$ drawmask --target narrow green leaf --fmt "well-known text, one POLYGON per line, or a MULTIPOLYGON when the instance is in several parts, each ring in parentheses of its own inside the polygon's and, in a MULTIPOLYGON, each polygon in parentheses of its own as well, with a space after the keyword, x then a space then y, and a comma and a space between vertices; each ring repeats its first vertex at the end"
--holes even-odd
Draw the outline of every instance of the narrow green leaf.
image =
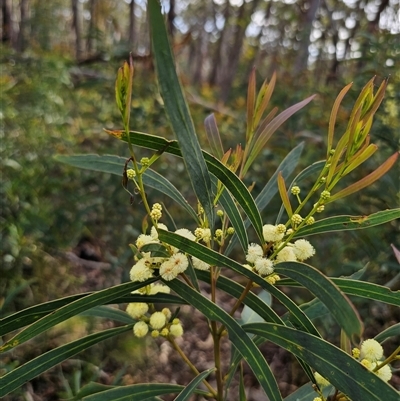
MULTIPOLYGON (((310 382, 305 384, 299 388, 294 392, 285 398, 284 401, 310 401, 314 399, 317 395, 317 394, 312 385, 313 383, 310 382)), ((330 395, 328 394, 332 393, 333 388, 330 384, 329 386, 323 388, 322 392, 326 399, 330 395)))
POLYGON ((168 39, 164 19, 161 13, 161 7, 158 0, 149 0, 148 7, 153 52, 161 95, 163 98, 166 112, 173 130, 178 140, 184 161, 195 193, 205 211, 211 227, 214 223, 213 195, 211 192, 211 183, 209 174, 197 137, 187 104, 184 97, 176 72, 172 53, 168 39))
POLYGON ((205 371, 201 373, 192 380, 185 388, 175 399, 174 401, 186 401, 190 395, 192 395, 195 391, 197 387, 208 375, 216 370, 216 368, 212 368, 205 371))
POLYGON ((281 291, 251 271, 235 261, 208 248, 202 245, 173 233, 162 230, 159 230, 159 236, 160 240, 174 246, 179 247, 189 254, 199 258, 200 259, 211 265, 224 267, 234 271, 248 278, 270 293, 281 302, 280 303, 286 307, 291 314, 291 323, 297 327, 305 330, 315 335, 319 336, 318 332, 312 323, 295 303, 281 291))
POLYGON ((179 280, 171 280, 168 284, 170 288, 185 299, 189 300, 190 304, 206 316, 209 320, 216 320, 224 324, 229 334, 229 338, 233 344, 238 350, 251 368, 260 384, 270 400, 282 400, 278 386, 269 366, 260 351, 249 337, 245 333, 241 327, 230 315, 204 296, 200 294, 190 287, 179 280))
POLYGON ((357 400, 379 401, 386 400, 394 400, 398 399, 398 392, 372 372, 367 369, 350 356, 335 346, 318 337, 288 327, 267 323, 255 323, 244 326, 245 330, 250 333, 265 337, 270 341, 286 349, 293 354, 305 361, 338 389, 348 396, 350 399, 357 400))
POLYGON ((316 221, 313 225, 304 226, 295 234, 295 238, 303 237, 329 232, 351 230, 363 229, 383 224, 391 221, 400 218, 400 208, 396 208, 398 209, 386 210, 374 213, 368 216, 356 216, 344 215, 331 217, 316 221))
POLYGON ((388 339, 392 337, 399 337, 400 335, 400 323, 397 323, 386 329, 374 337, 374 339, 380 343, 382 343, 388 339))
MULTIPOLYGON (((4 336, 4 335, 28 325, 51 313, 51 312, 86 296, 93 294, 92 292, 75 295, 36 305, 10 315, 0 320, 0 336, 4 336)), ((169 294, 159 293, 155 295, 149 296, 138 294, 132 294, 110 300, 108 303, 112 303, 117 304, 121 303, 138 302, 159 303, 180 304, 186 304, 186 302, 179 297, 169 294)))
POLYGON ((25 342, 61 322, 84 311, 96 306, 109 303, 114 300, 120 297, 158 280, 158 277, 154 277, 144 282, 137 283, 131 282, 119 285, 100 291, 99 291, 76 300, 58 309, 52 313, 42 318, 24 329, 0 347, 1 352, 7 351, 25 342))
MULTIPOLYGON (((110 155, 100 155, 92 154, 78 155, 55 155, 56 160, 66 164, 85 169, 113 174, 122 177, 122 174, 126 159, 118 156, 110 155)), ((149 168, 143 173, 143 181, 146 186, 153 188, 168 196, 181 206, 193 217, 195 221, 198 221, 198 217, 196 213, 183 196, 171 182, 160 174, 149 168)))
POLYGON ((115 388, 115 386, 100 384, 102 383, 91 382, 84 386, 83 386, 73 398, 66 401, 79 401, 83 399, 86 396, 102 392, 110 389, 115 388))
POLYGON ((331 313, 339 325, 354 342, 358 342, 361 336, 363 329, 362 323, 356 310, 350 301, 340 289, 328 278, 316 269, 304 263, 296 262, 284 262, 276 265, 275 270, 278 274, 282 274, 299 282, 312 293, 324 304, 328 307, 331 313))
POLYGON ((241 363, 240 367, 240 371, 239 390, 239 401, 247 401, 246 393, 245 389, 244 376, 243 366, 241 363))
POLYGON ((123 311, 113 307, 103 306, 97 306, 81 313, 80 316, 88 316, 99 317, 104 319, 113 320, 125 324, 131 324, 137 322, 130 315, 123 311))
POLYGON ((352 184, 340 191, 331 196, 326 203, 327 204, 339 199, 343 198, 361 190, 362 189, 370 185, 380 178, 389 171, 397 160, 398 156, 399 156, 399 152, 397 152, 387 159, 382 165, 377 168, 371 173, 360 180, 352 184))
POLYGON ((150 384, 137 384, 117 387, 109 390, 104 391, 98 394, 94 394, 83 398, 83 401, 143 401, 153 397, 160 395, 177 393, 183 390, 185 386, 159 383, 152 383, 150 384))
MULTIPOLYGON (((393 291, 389 288, 372 283, 357 280, 340 278, 332 278, 329 279, 336 284, 345 294, 357 296, 397 306, 400 306, 400 290, 393 291)), ((302 285, 294 281, 286 279, 282 279, 276 284, 279 286, 289 286, 298 287, 302 285)))
POLYGON ((247 249, 249 243, 246 228, 243 221, 242 217, 234 201, 231 196, 227 191, 223 191, 220 197, 220 203, 228 217, 234 229, 243 251, 245 253, 247 249))
POLYGON ((214 114, 212 113, 205 119, 204 124, 207 137, 211 150, 211 154, 220 160, 222 159, 224 152, 222 143, 216 120, 214 114))
MULTIPOLYGON (((263 242, 262 229, 262 222, 261 217, 254 200, 244 183, 240 180, 236 174, 231 171, 218 160, 207 152, 203 151, 203 155, 207 164, 209 171, 222 182, 236 200, 250 220, 257 234, 260 241, 263 242)), ((131 143, 134 145, 156 150, 165 149, 165 152, 182 157, 177 141, 168 141, 163 138, 135 131, 130 132, 131 143)), ((121 131, 107 131, 112 135, 121 140, 127 142, 127 136, 121 131)))
POLYGON ((0 378, 0 397, 3 397, 21 386, 26 382, 34 378, 54 366, 76 354, 104 340, 128 331, 132 329, 133 325, 129 325, 111 329, 96 333, 75 341, 49 351, 13 370, 0 378))

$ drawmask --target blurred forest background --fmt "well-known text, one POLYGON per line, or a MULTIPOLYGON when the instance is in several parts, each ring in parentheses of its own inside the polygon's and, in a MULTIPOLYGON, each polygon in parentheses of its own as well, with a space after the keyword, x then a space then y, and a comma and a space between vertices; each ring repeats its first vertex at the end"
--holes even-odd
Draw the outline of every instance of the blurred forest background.
MULTIPOLYGON (((102 129, 121 129, 114 93, 116 72, 131 51, 135 65, 131 129, 172 138, 157 88, 151 52, 145 0, 1 0, 1 112, 1 187, 0 191, 1 265, 0 301, 2 316, 33 304, 79 292, 104 288, 127 280, 133 257, 128 245, 140 233, 144 214, 140 203, 131 204, 119 177, 80 170, 61 164, 54 159, 56 154, 90 153, 128 155, 127 147, 107 135, 102 129)), ((325 141, 331 107, 341 88, 350 81, 355 82, 340 110, 336 135, 340 136, 360 89, 375 75, 377 84, 390 75, 387 92, 372 129, 372 142, 379 145, 380 150, 349 179, 356 180, 372 171, 398 149, 400 133, 400 21, 399 0, 170 0, 162 1, 180 76, 201 142, 207 150, 203 121, 212 112, 216 114, 225 149, 244 142, 247 81, 251 70, 255 65, 259 85, 276 71, 278 79, 271 103, 281 111, 316 92, 317 98, 283 125, 270 142, 245 180, 248 185, 255 181, 254 194, 262 188, 287 153, 303 140, 306 145, 299 170, 325 156, 325 141)), ((349 275, 369 264, 366 273, 376 282, 399 287, 400 270, 389 244, 400 246, 398 221, 364 231, 321 236, 312 240, 318 253, 311 263, 328 274, 349 275)), ((333 205, 325 215, 342 214, 363 215, 399 206, 399 170, 397 165, 377 183, 345 201, 333 205)), ((89 356, 98 367, 107 365, 124 376, 126 350, 107 345, 89 356)), ((155 168, 186 194, 190 192, 181 162, 163 155, 155 168)), ((393 317, 393 310, 359 303, 368 330, 374 335, 393 317)), ((170 200, 150 191, 150 199, 164 202, 180 227, 191 225, 170 200)), ((61 371, 57 371, 47 385, 56 380, 65 397, 74 393, 61 371)), ((278 198, 263 215, 264 222, 273 223, 279 207, 278 198)), ((24 361, 27 355, 17 349, 4 370, 24 361)), ((52 347, 52 341, 64 331, 48 334, 51 341, 37 340, 41 348, 52 347)), ((69 380, 82 367, 71 366, 66 374, 69 380)), ((89 329, 86 320, 76 331, 89 329)), ((307 294, 298 293, 299 301, 307 299, 307 294)), ((143 360, 138 353, 137 364, 143 360)))

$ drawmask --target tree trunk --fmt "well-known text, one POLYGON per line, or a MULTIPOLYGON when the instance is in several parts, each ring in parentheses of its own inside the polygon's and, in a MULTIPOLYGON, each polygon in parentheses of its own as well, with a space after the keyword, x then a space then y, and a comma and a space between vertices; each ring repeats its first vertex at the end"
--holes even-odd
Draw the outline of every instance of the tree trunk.
POLYGON ((134 51, 135 47, 135 0, 131 0, 131 2, 129 6, 129 30, 128 34, 129 46, 130 50, 134 51))
POLYGON ((171 43, 173 43, 173 37, 175 32, 174 21, 176 15, 175 12, 175 0, 170 0, 170 7, 168 13, 168 29, 171 36, 171 43))
POLYGON ((293 71, 294 75, 302 73, 307 67, 309 53, 308 49, 310 44, 310 37, 312 26, 314 20, 319 6, 320 0, 310 0, 309 7, 306 12, 302 14, 302 20, 300 23, 300 45, 294 65, 294 69, 293 71))
POLYGON ((245 32, 251 17, 257 5, 259 0, 252 0, 250 13, 246 14, 246 2, 243 2, 240 7, 237 19, 233 42, 228 52, 227 64, 224 73, 222 77, 220 99, 222 103, 226 103, 230 93, 234 78, 237 72, 239 61, 244 40, 245 32))
POLYGON ((2 42, 4 43, 13 44, 14 34, 12 20, 12 5, 11 0, 1 0, 2 18, 2 42))
POLYGON ((20 18, 19 31, 17 39, 17 50, 18 52, 22 52, 27 49, 26 48, 28 43, 29 27, 29 17, 28 0, 20 0, 20 18))
POLYGON ((95 50, 96 44, 96 40, 97 32, 96 34, 97 27, 97 23, 96 18, 97 20, 96 11, 96 0, 90 0, 89 6, 90 14, 90 19, 88 31, 87 46, 87 51, 89 55, 95 50))
POLYGON ((221 66, 222 49, 224 41, 225 41, 226 33, 228 30, 228 23, 230 15, 231 7, 229 1, 230 0, 226 0, 226 4, 224 14, 224 18, 225 22, 219 38, 217 42, 215 51, 214 56, 211 62, 211 71, 208 80, 209 85, 212 86, 216 85, 218 78, 218 73, 221 66))
POLYGON ((82 29, 81 10, 80 1, 78 0, 72 0, 72 4, 73 26, 75 33, 75 46, 76 58, 79 62, 83 57, 83 50, 82 29))

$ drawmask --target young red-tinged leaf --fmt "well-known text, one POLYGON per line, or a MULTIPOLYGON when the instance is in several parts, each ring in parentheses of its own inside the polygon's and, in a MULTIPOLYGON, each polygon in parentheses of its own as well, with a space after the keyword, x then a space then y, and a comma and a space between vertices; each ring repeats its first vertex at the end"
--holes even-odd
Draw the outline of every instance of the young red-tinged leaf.
POLYGON ((279 193, 282 200, 284 206, 289 218, 291 218, 292 214, 293 214, 289 198, 288 196, 284 178, 281 172, 279 172, 277 179, 279 193))
POLYGON ((260 120, 268 105, 275 87, 276 79, 276 72, 274 72, 269 83, 265 80, 260 90, 257 98, 256 109, 254 119, 254 128, 258 125, 260 120))
POLYGON ((252 134, 253 136, 254 127, 253 122, 254 124, 254 119, 253 119, 255 103, 256 83, 256 78, 255 67, 253 67, 250 74, 248 87, 247 98, 247 120, 246 141, 246 145, 251 139, 252 134))
POLYGON ((360 190, 370 185, 382 177, 385 173, 389 171, 394 164, 398 158, 400 152, 396 152, 380 166, 377 169, 367 176, 337 193, 331 196, 326 203, 327 204, 339 199, 343 198, 360 190))
POLYGON ((215 116, 212 112, 205 120, 204 123, 207 137, 211 150, 211 154, 221 160, 223 153, 223 146, 221 140, 220 134, 216 122, 215 116))
POLYGON ((283 111, 277 116, 266 126, 264 130, 259 136, 256 141, 246 162, 243 170, 245 174, 257 156, 261 151, 264 147, 267 142, 272 135, 283 123, 295 113, 301 109, 314 99, 315 95, 313 95, 283 111))
POLYGON ((329 122, 328 135, 327 153, 327 157, 329 157, 330 150, 332 149, 333 144, 334 130, 338 111, 341 103, 344 97, 352 86, 352 83, 349 83, 348 85, 343 88, 337 97, 333 106, 331 113, 329 122))

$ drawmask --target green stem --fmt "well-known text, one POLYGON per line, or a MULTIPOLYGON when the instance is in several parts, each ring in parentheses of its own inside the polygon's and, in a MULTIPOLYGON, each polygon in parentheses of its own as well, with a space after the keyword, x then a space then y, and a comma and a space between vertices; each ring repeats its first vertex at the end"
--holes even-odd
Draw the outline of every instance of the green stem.
MULTIPOLYGON (((184 361, 189 367, 197 377, 200 373, 197 369, 188 358, 186 355, 173 338, 169 337, 168 336, 168 340, 172 346, 178 353, 184 361)), ((218 395, 214 388, 205 380, 203 380, 203 383, 208 389, 214 398, 218 399, 218 395)))

